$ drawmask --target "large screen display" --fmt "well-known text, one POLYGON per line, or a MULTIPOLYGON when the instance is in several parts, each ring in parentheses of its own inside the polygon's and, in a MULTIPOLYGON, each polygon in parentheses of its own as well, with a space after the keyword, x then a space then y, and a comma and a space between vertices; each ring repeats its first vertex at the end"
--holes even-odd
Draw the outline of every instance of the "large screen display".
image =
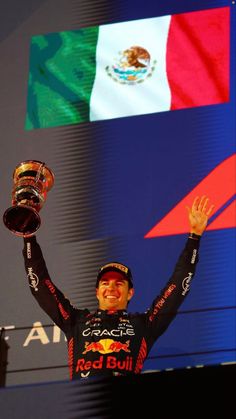
MULTIPOLYGON (((19 13, 10 20, 12 9, 5 6, 5 22, 0 33, 1 66, 0 70, 1 96, 1 207, 2 214, 11 204, 14 169, 19 163, 29 159, 45 162, 55 175, 55 182, 40 213, 41 225, 37 233, 52 280, 78 308, 96 309, 95 284, 98 267, 111 260, 120 260, 131 268, 134 280, 135 294, 128 307, 130 312, 145 312, 168 281, 188 236, 189 228, 186 208, 196 196, 207 195, 215 207, 201 241, 199 263, 188 295, 170 326, 154 345, 144 365, 144 372, 223 364, 236 362, 236 280, 235 254, 236 200, 235 63, 235 3, 227 0, 147 1, 139 8, 135 2, 109 1, 25 1, 19 13)), ((6 229, 3 223, 0 227, 2 240, 2 266, 0 304, 2 336, 7 345, 6 386, 69 379, 66 342, 63 334, 32 297, 28 286, 22 258, 23 240, 6 229)))

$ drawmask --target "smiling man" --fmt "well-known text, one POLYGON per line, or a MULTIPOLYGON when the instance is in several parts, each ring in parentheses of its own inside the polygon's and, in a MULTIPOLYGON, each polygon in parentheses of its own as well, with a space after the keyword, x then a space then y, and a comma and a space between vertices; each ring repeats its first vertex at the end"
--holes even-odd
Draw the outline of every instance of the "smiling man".
POLYGON ((156 296, 148 309, 142 313, 128 313, 127 308, 128 304, 134 294, 133 281, 131 270, 123 264, 118 262, 110 262, 99 269, 96 281, 96 296, 98 300, 98 308, 94 313, 87 309, 75 308, 51 280, 46 265, 41 249, 35 236, 24 238, 24 246, 23 253, 27 275, 31 291, 41 307, 61 329, 67 337, 70 378, 75 379, 86 378, 100 374, 113 375, 136 374, 141 373, 145 360, 155 342, 165 331, 176 315, 180 306, 189 292, 198 261, 198 254, 201 236, 206 227, 214 206, 209 204, 209 199, 204 196, 196 197, 191 207, 188 207, 189 233, 185 246, 179 257, 173 272, 160 294, 156 296))
POLYGON ((99 306, 101 310, 108 310, 112 311, 126 309, 127 305, 129 301, 132 297, 134 293, 133 285, 132 276, 130 269, 124 265, 117 262, 113 262, 102 266, 98 274, 96 285, 96 295, 99 302, 99 306))

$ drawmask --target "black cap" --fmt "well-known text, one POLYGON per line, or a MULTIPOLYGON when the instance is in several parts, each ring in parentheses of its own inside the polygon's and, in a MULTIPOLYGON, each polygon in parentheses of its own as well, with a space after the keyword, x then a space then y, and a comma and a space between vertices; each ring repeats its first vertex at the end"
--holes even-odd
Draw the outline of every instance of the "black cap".
POLYGON ((103 274, 110 271, 113 271, 121 273, 124 277, 124 278, 128 280, 129 286, 131 288, 133 288, 133 280, 130 268, 125 265, 118 262, 111 262, 104 265, 100 268, 98 272, 96 284, 96 289, 103 274))

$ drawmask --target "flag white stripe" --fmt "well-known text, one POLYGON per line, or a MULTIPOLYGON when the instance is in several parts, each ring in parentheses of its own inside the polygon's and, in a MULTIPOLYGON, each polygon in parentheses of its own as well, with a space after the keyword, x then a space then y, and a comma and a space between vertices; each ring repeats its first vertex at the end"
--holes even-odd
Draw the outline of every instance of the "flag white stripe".
POLYGON ((96 55, 96 73, 90 101, 90 120, 92 121, 159 112, 170 110, 171 95, 166 72, 166 46, 171 17, 170 15, 161 17, 137 20, 113 24, 103 25, 99 27, 99 32, 96 55), (151 56, 151 63, 156 60, 155 69, 150 77, 140 84, 121 84, 108 75, 106 69, 107 66, 112 66, 119 57, 119 53, 133 46, 139 46, 146 49, 151 56))

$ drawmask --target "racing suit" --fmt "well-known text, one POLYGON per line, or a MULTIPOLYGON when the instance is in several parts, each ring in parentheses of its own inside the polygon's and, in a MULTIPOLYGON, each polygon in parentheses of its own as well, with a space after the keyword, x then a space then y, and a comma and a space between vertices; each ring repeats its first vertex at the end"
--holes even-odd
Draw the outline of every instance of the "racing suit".
POLYGON ((176 315, 179 307, 188 293, 198 260, 199 238, 188 238, 184 248, 180 255, 172 275, 161 293, 156 297, 147 311, 143 313, 129 313, 125 310, 121 310, 111 313, 99 309, 93 313, 86 309, 76 309, 50 279, 44 258, 40 247, 35 236, 24 238, 23 257, 31 291, 41 307, 64 333, 67 339, 70 379, 76 379, 94 376, 99 374, 118 375, 136 374, 141 373, 144 362, 157 338, 162 335, 176 315))

